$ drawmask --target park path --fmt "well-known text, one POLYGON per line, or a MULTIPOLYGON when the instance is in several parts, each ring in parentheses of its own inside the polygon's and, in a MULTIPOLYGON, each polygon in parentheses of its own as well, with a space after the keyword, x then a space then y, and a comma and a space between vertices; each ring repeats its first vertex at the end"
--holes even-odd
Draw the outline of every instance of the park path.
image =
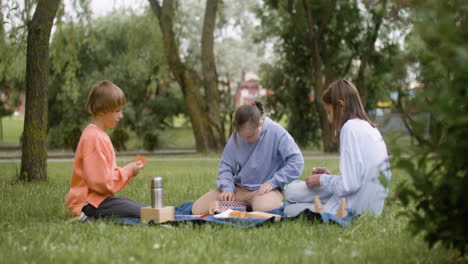
MULTIPOLYGON (((139 154, 144 156, 149 161, 171 162, 184 161, 219 161, 221 157, 173 157, 172 155, 190 154, 198 154, 193 150, 163 150, 155 152, 148 153, 142 152, 133 152, 117 153, 116 157, 118 161, 127 161, 134 160, 135 155, 139 154), (168 157, 168 155, 172 156, 168 157)), ((309 151, 304 151, 303 154, 305 160, 339 160, 339 154, 333 155, 325 155, 321 152, 309 151)), ((74 159, 73 153, 62 153, 60 154, 50 154, 48 158, 48 162, 72 162, 74 159)), ((0 157, 0 163, 17 162, 21 161, 20 153, 13 156, 8 156, 0 157)))

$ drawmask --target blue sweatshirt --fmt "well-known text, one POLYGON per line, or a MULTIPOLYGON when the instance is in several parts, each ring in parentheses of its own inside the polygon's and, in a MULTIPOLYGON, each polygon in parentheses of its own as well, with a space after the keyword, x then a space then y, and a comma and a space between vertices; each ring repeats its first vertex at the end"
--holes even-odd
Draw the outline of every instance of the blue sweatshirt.
POLYGON ((302 154, 294 140, 288 132, 278 124, 265 116, 259 139, 254 143, 247 142, 237 135, 237 145, 232 134, 226 145, 219 165, 218 176, 216 184, 220 191, 235 191, 235 184, 239 184, 250 190, 257 190, 264 182, 269 182, 273 188, 283 189, 285 185, 295 180, 301 176, 304 166, 304 162, 302 154))

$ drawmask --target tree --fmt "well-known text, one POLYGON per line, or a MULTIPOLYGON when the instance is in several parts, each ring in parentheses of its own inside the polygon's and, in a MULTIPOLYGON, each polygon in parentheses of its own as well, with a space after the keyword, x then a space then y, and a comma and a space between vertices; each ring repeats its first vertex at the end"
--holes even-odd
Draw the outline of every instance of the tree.
MULTIPOLYGON (((19 96, 20 92, 24 91, 25 85, 26 61, 26 40, 27 34, 25 18, 29 17, 26 13, 31 10, 27 8, 21 10, 18 3, 14 1, 0 1, 0 54, 2 54, 0 57, 0 89, 6 89, 12 92, 12 99, 9 103, 10 107, 15 105, 19 100, 19 96)), ((25 5, 29 7, 28 1, 25 1, 25 5)))
MULTIPOLYGON (((220 101, 221 114, 223 118, 222 123, 226 126, 225 131, 231 132, 232 117, 235 110, 233 93, 235 89, 241 86, 246 72, 253 72, 257 73, 260 65, 267 60, 267 53, 263 44, 254 42, 255 27, 258 20, 253 13, 253 7, 256 6, 256 1, 240 0, 238 1, 220 2, 218 9, 214 34, 214 52, 216 55, 216 67, 219 81, 220 101)), ((174 12, 174 32, 180 42, 179 51, 181 56, 184 60, 184 64, 188 67, 195 70, 200 73, 202 71, 201 56, 201 38, 203 30, 202 16, 199 15, 204 12, 204 6, 200 5, 200 1, 194 0, 185 0, 182 5, 178 5, 174 12)))
POLYGON ((49 40, 53 23, 60 1, 58 0, 39 0, 32 19, 28 24, 27 53, 26 82, 26 109, 23 135, 22 154, 20 180, 26 181, 41 180, 47 180, 47 117, 48 79, 49 67, 48 63, 49 47, 49 40))
POLYGON ((218 0, 207 0, 206 4, 201 41, 202 76, 201 77, 181 59, 174 31, 174 1, 170 0, 164 0, 161 6, 157 0, 149 0, 150 5, 159 22, 159 26, 162 32, 165 55, 171 71, 183 91, 186 108, 191 121, 193 132, 195 137, 197 150, 201 152, 219 151, 223 149, 225 144, 224 126, 221 121, 220 104, 220 99, 218 87, 218 78, 214 53, 214 34, 216 15, 218 4, 218 0), (200 87, 204 87, 204 97, 200 91, 200 87))
MULTIPOLYGON (((156 131, 171 126, 171 119, 184 111, 181 91, 170 81, 162 46, 161 33, 158 27, 145 28, 145 25, 157 23, 156 17, 148 10, 141 14, 137 14, 131 10, 122 9, 113 12, 105 16, 81 21, 71 18, 56 21, 56 29, 51 42, 51 51, 50 58, 51 66, 49 102, 49 146, 55 148, 64 147, 64 143, 70 140, 77 128, 82 128, 90 118, 85 111, 84 106, 90 87, 98 80, 107 79, 117 84, 125 93, 128 102, 124 110, 124 120, 119 124, 119 128, 136 132, 137 136, 142 137, 148 132, 156 131)), ((123 131, 112 130, 112 134, 123 131)))
POLYGON ((468 208, 465 203, 468 199, 468 164, 466 160, 468 145, 466 138, 468 131, 468 47, 467 17, 468 7, 465 1, 416 0, 408 2, 401 12, 409 12, 413 26, 413 30, 407 39, 408 55, 408 62, 414 67, 420 90, 418 94, 410 99, 406 96, 402 100, 407 102, 411 109, 403 106, 403 115, 407 117, 412 137, 417 144, 394 149, 395 165, 408 173, 409 178, 399 186, 397 191, 404 205, 410 205, 405 214, 410 216, 410 226, 414 233, 422 233, 430 247, 440 241, 445 247, 457 249, 462 255, 466 254, 468 239, 468 229, 466 223, 468 208), (414 110, 429 114, 430 118, 422 122, 412 118, 409 112, 414 110))
MULTIPOLYGON (((288 72, 282 73, 290 76, 291 80, 295 78, 308 78, 302 82, 314 89, 310 94, 315 98, 314 103, 319 119, 324 150, 328 152, 337 151, 338 144, 334 129, 328 121, 327 114, 320 101, 320 97, 324 89, 328 87, 331 82, 339 78, 355 79, 365 105, 368 96, 367 87, 365 80, 369 64, 376 51, 375 43, 378 38, 385 39, 380 33, 384 19, 388 14, 388 1, 362 1, 364 8, 360 7, 358 1, 265 1, 267 13, 263 7, 258 13, 265 28, 264 35, 278 37, 281 41, 277 48, 283 56, 281 63, 296 63, 296 67, 304 68, 308 73, 308 77, 303 75, 295 76, 288 72), (298 56, 305 57, 298 60, 298 56)), ((302 109, 306 109, 310 96, 304 96, 304 92, 292 92, 291 105, 302 109)), ((299 118, 292 127, 303 127, 299 118)), ((300 85, 295 87, 300 89, 300 85)))
POLYGON ((5 32, 4 25, 5 23, 3 13, 3 5, 2 0, 0 0, 0 45, 5 45, 5 32))

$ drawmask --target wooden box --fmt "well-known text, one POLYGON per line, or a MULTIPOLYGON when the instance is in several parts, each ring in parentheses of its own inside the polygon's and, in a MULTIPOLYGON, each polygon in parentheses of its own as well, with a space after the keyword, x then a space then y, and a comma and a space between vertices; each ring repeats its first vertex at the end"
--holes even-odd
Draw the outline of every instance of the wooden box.
POLYGON ((140 215, 141 223, 146 224, 153 220, 157 223, 163 223, 169 221, 174 221, 175 217, 174 208, 173 206, 167 206, 160 208, 144 207, 140 209, 140 215))

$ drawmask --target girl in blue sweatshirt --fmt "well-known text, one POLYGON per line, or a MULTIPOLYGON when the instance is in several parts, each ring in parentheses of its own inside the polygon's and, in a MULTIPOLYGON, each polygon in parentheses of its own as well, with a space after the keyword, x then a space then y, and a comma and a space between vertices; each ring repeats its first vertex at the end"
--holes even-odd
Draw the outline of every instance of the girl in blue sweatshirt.
POLYGON ((253 211, 268 211, 282 207, 283 198, 282 191, 287 184, 295 180, 301 176, 304 164, 302 154, 291 135, 277 123, 268 118, 263 116, 263 106, 259 101, 241 106, 237 109, 233 123, 234 131, 226 145, 219 166, 218 175, 216 183, 217 189, 210 191, 197 200, 192 207, 192 214, 201 214, 208 213, 209 205, 212 201, 235 201, 247 203, 253 211))

